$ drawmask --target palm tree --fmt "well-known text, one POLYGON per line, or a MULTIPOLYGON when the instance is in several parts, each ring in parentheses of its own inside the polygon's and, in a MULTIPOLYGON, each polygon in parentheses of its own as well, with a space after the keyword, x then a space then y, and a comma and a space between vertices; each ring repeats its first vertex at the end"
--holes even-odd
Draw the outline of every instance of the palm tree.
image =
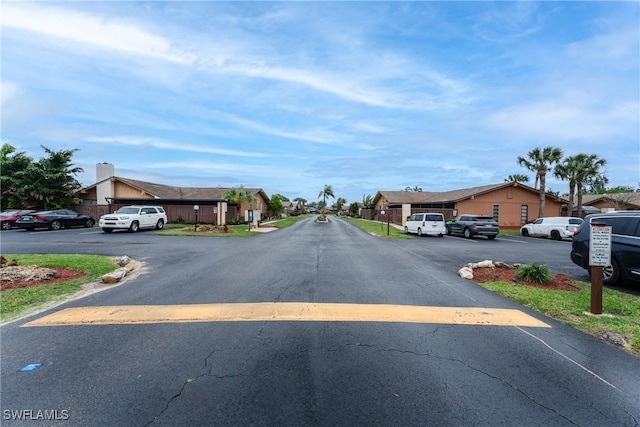
POLYGON ((373 197, 370 195, 363 195, 363 198, 362 203, 364 208, 370 208, 373 204, 373 197))
POLYGON ((248 190, 246 190, 241 186, 236 188, 232 188, 226 191, 222 194, 222 198, 233 204, 237 205, 236 220, 239 220, 240 215, 240 211, 242 203, 251 203, 256 201, 256 198, 252 192, 248 190))
POLYGON ((568 215, 571 216, 573 215, 573 209, 575 192, 577 168, 576 163, 577 162, 576 157, 578 156, 572 156, 565 158, 562 162, 557 164, 554 169, 554 174, 557 178, 569 181, 569 192, 568 215))
POLYGON ((562 151, 561 149, 549 146, 550 147, 536 148, 528 152, 528 158, 518 156, 518 164, 536 173, 536 187, 539 179, 540 184, 539 193, 540 201, 538 218, 544 217, 545 205, 545 197, 546 175, 548 170, 553 164, 557 164, 562 158, 562 151))
POLYGON ((335 196, 332 188, 331 185, 326 185, 325 183, 323 190, 319 192, 318 198, 323 197, 324 207, 326 207, 326 198, 328 197, 335 198, 335 196))
POLYGON ((585 154, 579 154, 575 156, 576 160, 576 164, 575 166, 577 170, 576 175, 577 203, 577 211, 578 217, 582 217, 582 209, 583 183, 587 182, 590 179, 598 176, 600 168, 606 164, 606 160, 600 158, 594 154, 589 155, 585 154))
POLYGON ((512 174, 507 177, 504 181, 513 183, 514 182, 528 182, 530 178, 526 175, 520 174, 512 174))
POLYGON ((343 210, 342 209, 342 208, 347 202, 344 198, 340 197, 336 200, 335 205, 335 207, 337 211, 343 210))
POLYGON ((296 208, 299 210, 304 210, 305 205, 307 202, 307 200, 301 197, 298 197, 292 200, 296 203, 296 208))

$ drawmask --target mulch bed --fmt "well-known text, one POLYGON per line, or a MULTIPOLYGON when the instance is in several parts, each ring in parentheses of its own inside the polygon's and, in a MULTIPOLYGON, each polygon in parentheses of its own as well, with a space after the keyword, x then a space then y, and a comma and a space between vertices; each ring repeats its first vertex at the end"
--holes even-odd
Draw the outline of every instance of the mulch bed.
POLYGON ((500 281, 516 285, 520 285, 552 290, 575 291, 581 290, 571 283, 574 279, 569 276, 562 274, 551 274, 551 281, 546 284, 541 284, 524 281, 516 278, 516 268, 476 268, 472 270, 474 278, 470 280, 479 283, 500 281))
POLYGON ((56 283, 87 276, 86 272, 71 269, 51 267, 46 267, 57 271, 56 272, 56 276, 50 279, 40 280, 16 280, 12 281, 6 280, 0 280, 0 291, 19 288, 32 288, 56 283))

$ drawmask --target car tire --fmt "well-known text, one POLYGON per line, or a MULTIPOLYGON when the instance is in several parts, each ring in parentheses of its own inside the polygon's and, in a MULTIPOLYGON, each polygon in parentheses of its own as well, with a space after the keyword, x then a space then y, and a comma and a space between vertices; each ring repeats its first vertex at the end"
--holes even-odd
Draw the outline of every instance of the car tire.
POLYGON ((469 228, 465 228, 463 233, 465 238, 470 239, 473 237, 470 229, 469 228))
POLYGON ((417 231, 418 236, 422 236, 422 232, 421 228, 418 228, 417 231))
POLYGON ((95 223, 93 219, 88 219, 87 221, 86 219, 85 226, 87 228, 91 228, 93 227, 95 223))
POLYGON ((521 231, 521 235, 524 237, 530 237, 530 235, 527 229, 525 228, 524 227, 521 231))
POLYGON ((109 233, 113 232, 113 229, 109 228, 103 228, 102 230, 104 231, 102 232, 109 233))
POLYGON ((443 236, 443 234, 438 234, 438 237, 442 238, 443 236))
POLYGON ((405 234, 409 234, 408 228, 406 225, 404 228, 404 232, 405 234))
POLYGON ((554 240, 561 240, 562 238, 560 234, 557 230, 552 230, 550 234, 551 238, 554 240))
POLYGON ((129 229, 129 231, 133 233, 133 232, 137 232, 139 229, 139 222, 137 221, 133 221, 130 226, 129 229))
POLYGON ((620 277, 620 268, 616 260, 613 257, 611 260, 611 265, 603 268, 603 285, 614 285, 619 281, 620 277))
POLYGON ((159 230, 163 229, 164 225, 164 221, 161 219, 159 219, 157 223, 155 228, 158 230, 159 230))
POLYGON ((447 225, 446 230, 446 234, 449 236, 451 236, 452 233, 451 232, 450 226, 449 228, 447 225))
POLYGON ((494 240, 496 237, 496 235, 491 235, 493 236, 487 236, 488 240, 494 240))
POLYGON ((12 227, 12 223, 9 221, 3 221, 1 225, 1 229, 4 230, 10 230, 12 227))
POLYGON ((62 229, 62 224, 60 221, 54 220, 50 225, 50 230, 52 230, 56 231, 62 229))

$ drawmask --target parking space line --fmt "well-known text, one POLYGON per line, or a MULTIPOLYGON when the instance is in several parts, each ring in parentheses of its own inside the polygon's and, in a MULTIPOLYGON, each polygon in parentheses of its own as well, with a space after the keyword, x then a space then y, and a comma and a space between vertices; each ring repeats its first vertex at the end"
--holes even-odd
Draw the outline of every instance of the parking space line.
POLYGON ((279 321, 361 322, 382 322, 506 326, 550 328, 549 325, 519 310, 476 307, 450 307, 370 304, 316 303, 293 302, 271 303, 235 303, 213 304, 105 306, 71 308, 60 311, 25 324, 24 327, 78 325, 148 324, 155 323, 220 322, 279 321))

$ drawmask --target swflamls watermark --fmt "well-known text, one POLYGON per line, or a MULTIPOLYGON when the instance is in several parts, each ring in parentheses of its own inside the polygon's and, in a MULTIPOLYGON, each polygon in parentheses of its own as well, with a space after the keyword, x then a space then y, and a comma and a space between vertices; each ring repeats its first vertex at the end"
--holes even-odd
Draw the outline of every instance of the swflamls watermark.
POLYGON ((19 421, 32 421, 36 420, 47 421, 63 421, 69 419, 69 411, 65 409, 61 410, 56 409, 52 410, 16 409, 18 410, 3 410, 2 417, 4 420, 19 421))

